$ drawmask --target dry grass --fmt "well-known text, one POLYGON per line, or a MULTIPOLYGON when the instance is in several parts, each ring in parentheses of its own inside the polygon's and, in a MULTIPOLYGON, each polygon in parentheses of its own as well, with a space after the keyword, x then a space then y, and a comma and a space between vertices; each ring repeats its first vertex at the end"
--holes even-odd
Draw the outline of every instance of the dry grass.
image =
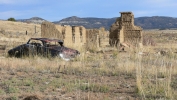
MULTIPOLYGON (((0 83, 2 87, 0 92, 3 98, 11 97, 20 99, 26 97, 25 93, 30 94, 39 91, 41 98, 46 99, 52 96, 51 100, 55 98, 54 97, 59 98, 68 99, 66 98, 77 99, 102 99, 106 98, 111 99, 116 99, 117 97, 113 95, 120 95, 121 90, 117 90, 116 88, 121 87, 126 89, 122 89, 125 93, 129 91, 134 91, 133 86, 134 88, 135 82, 135 72, 134 74, 135 67, 133 62, 127 64, 123 63, 125 61, 128 61, 129 58, 119 59, 117 55, 113 53, 110 59, 104 59, 102 54, 91 54, 94 56, 88 55, 91 57, 86 57, 87 55, 82 55, 74 61, 68 62, 63 61, 57 58, 45 58, 36 56, 31 58, 4 58, 0 59, 1 69, 0 73, 3 74, 3 81, 4 82, 0 83), (130 82, 126 82, 129 78, 133 84, 130 84, 130 82), (123 62, 121 63, 116 62, 118 61, 123 62), (68 97, 63 95, 70 95, 68 97), (61 94, 57 97, 58 93, 61 94)), ((129 94, 122 97, 131 98, 129 94)), ((130 94, 133 95, 135 94, 130 94)))
POLYGON ((30 94, 39 91, 38 96, 41 96, 41 98, 47 98, 51 95, 55 96, 57 92, 61 93, 58 98, 64 97, 62 99, 70 98, 63 95, 68 94, 71 98, 76 99, 88 98, 93 99, 103 99, 102 95, 108 94, 108 97, 103 98, 115 99, 118 97, 113 95, 120 95, 120 93, 124 93, 124 98, 137 97, 135 98, 154 99, 161 98, 168 99, 172 99, 176 98, 176 91, 175 86, 176 80, 172 80, 177 73, 175 66, 176 63, 173 57, 169 58, 161 56, 152 55, 144 57, 140 56, 136 54, 121 54, 123 53, 116 54, 112 53, 111 58, 105 60, 102 56, 102 54, 96 54, 96 57, 91 56, 91 58, 82 57, 83 55, 75 61, 69 62, 65 62, 57 58, 42 58, 38 57, 21 59, 17 58, 5 58, 0 60, 1 66, 1 73, 3 77, 4 82, 0 84, 5 88, 1 88, 1 94, 5 97, 15 97, 19 98, 25 96, 24 92, 30 94), (98 94, 95 98, 94 94, 98 94), (72 93, 77 93, 73 96, 72 93), (116 88, 123 88, 119 89, 116 88))
POLYGON ((4 33, 8 34, 13 33, 19 33, 19 35, 25 34, 26 36, 26 31, 30 34, 34 34, 35 30, 35 25, 36 27, 36 32, 40 34, 41 34, 41 25, 40 24, 36 24, 28 23, 30 24, 26 23, 19 22, 5 21, 0 21, 0 31, 4 30, 4 33))
MULTIPOLYGON (((142 100, 175 100, 177 97, 177 77, 176 79, 177 73, 176 63, 177 53, 176 55, 177 49, 175 38, 169 39, 171 36, 176 37, 175 31, 169 30, 171 31, 165 31, 165 36, 161 31, 154 30, 143 33, 152 38, 156 44, 155 46, 147 45, 140 49, 127 51, 128 52, 119 52, 113 48, 112 51, 105 51, 111 48, 104 48, 103 52, 87 52, 82 48, 78 48, 81 53, 81 55, 73 61, 67 62, 57 58, 46 58, 38 56, 33 57, 15 58, 4 57, 6 58, 0 58, 0 73, 1 75, 0 80, 2 80, 0 83, 0 99, 4 100, 8 99, 15 100, 19 100, 27 98, 35 98, 41 100, 67 99, 78 100, 129 100, 133 99, 142 100), (159 51, 166 51, 166 53, 162 55, 157 53, 159 51), (145 53, 140 55, 139 52, 145 53), (166 33, 168 32, 170 33, 167 36, 166 33)), ((16 42, 21 39, 22 36, 14 38, 9 38, 5 36, 0 38, 2 42, 0 45, 6 45, 6 49, 5 52, 16 45, 20 44, 20 42, 16 42)), ((2 56, 6 56, 5 54, 2 56)))

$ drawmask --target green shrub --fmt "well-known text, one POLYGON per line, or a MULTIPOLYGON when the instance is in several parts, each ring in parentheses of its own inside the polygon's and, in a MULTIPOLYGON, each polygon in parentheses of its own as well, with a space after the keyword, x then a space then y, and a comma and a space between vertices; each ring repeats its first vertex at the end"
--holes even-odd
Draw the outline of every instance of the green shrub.
POLYGON ((15 18, 11 18, 13 17, 6 19, 9 21, 16 21, 15 18))

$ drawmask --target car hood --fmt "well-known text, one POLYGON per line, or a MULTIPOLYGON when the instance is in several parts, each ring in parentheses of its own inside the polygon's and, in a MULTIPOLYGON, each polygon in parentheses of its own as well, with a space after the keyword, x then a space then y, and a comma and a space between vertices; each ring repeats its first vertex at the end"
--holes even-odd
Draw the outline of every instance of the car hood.
POLYGON ((74 49, 69 48, 65 47, 53 47, 53 49, 57 50, 59 52, 59 56, 63 59, 68 61, 69 60, 76 57, 78 55, 80 55, 80 52, 74 49))

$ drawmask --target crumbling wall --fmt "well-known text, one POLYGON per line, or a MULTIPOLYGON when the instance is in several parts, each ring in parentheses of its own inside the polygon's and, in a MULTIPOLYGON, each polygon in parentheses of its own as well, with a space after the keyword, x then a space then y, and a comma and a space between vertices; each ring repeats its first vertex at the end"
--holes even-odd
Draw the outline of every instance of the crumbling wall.
POLYGON ((73 31, 73 38, 74 40, 73 41, 75 46, 78 47, 82 45, 81 38, 80 27, 76 26, 74 26, 72 27, 73 31))
POLYGON ((64 35, 65 33, 64 37, 66 37, 64 39, 65 45, 75 47, 75 48, 79 47, 79 48, 85 45, 86 41, 86 29, 82 26, 67 26, 66 28, 65 26, 64 35))
POLYGON ((99 49, 99 30, 97 29, 87 29, 86 32, 86 49, 89 50, 95 50, 99 49))
POLYGON ((99 47, 104 47, 109 44, 109 40, 108 35, 109 37, 109 32, 104 29, 103 27, 99 29, 86 29, 82 26, 72 26, 66 25, 62 26, 60 25, 56 25, 52 23, 48 22, 43 22, 41 26, 41 32, 42 32, 41 36, 45 38, 53 38, 60 39, 64 41, 64 45, 68 47, 72 47, 73 48, 78 49, 82 47, 86 48, 88 50, 97 50, 101 48, 99 47))
POLYGON ((104 29, 106 28, 102 27, 100 28, 99 29, 99 46, 101 47, 105 47, 109 45, 109 32, 104 29))
POLYGON ((142 43, 142 28, 134 25, 134 16, 132 12, 119 12, 121 13, 121 17, 117 18, 116 22, 112 24, 111 29, 110 27, 109 43, 112 46, 120 46, 120 42, 121 43, 125 42, 134 46, 138 46, 139 43, 142 43))
POLYGON ((138 46, 140 42, 141 44, 142 42, 142 34, 141 30, 126 30, 124 36, 124 42, 132 44, 134 46, 138 46))
POLYGON ((62 40, 63 40, 63 36, 62 33, 57 29, 61 26, 57 26, 56 28, 55 24, 54 24, 50 22, 43 22, 41 25, 41 37, 46 38, 56 38, 62 40))
POLYGON ((89 50, 98 50, 102 49, 102 48, 107 46, 108 44, 109 46, 109 32, 107 31, 102 27, 99 29, 87 29, 86 32, 86 49, 89 50))
POLYGON ((86 29, 82 26, 72 26, 66 25, 62 26, 60 25, 56 25, 52 23, 48 22, 43 22, 41 25, 41 37, 46 38, 52 38, 59 39, 64 41, 64 45, 68 47, 78 48, 79 47, 83 47, 81 46, 85 45, 86 41, 86 29))
POLYGON ((119 39, 120 34, 119 36, 120 32, 120 28, 119 21, 119 17, 116 22, 111 25, 111 27, 109 31, 110 31, 109 38, 109 43, 112 47, 117 46, 117 45, 120 40, 119 41, 120 37, 119 39))
POLYGON ((82 42, 84 46, 86 42, 86 29, 82 26, 78 27, 80 28, 80 33, 81 37, 79 38, 81 38, 81 42, 82 42))
POLYGON ((63 33, 64 39, 64 45, 69 47, 73 46, 73 42, 72 37, 73 39, 72 32, 72 27, 67 25, 68 26, 63 26, 62 35, 63 33))

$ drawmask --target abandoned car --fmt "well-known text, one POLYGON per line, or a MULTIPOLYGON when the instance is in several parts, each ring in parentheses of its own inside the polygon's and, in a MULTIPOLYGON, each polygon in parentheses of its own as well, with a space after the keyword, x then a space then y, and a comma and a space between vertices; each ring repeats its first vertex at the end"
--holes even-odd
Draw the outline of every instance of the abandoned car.
POLYGON ((40 38, 30 38, 28 42, 25 44, 20 45, 14 48, 9 50, 8 53, 9 56, 12 56, 19 57, 33 55, 39 55, 46 56, 57 57, 57 56, 62 58, 63 59, 67 61, 72 59, 76 57, 76 56, 80 54, 80 52, 76 50, 69 48, 68 48, 63 45, 63 41, 56 39, 40 38))

